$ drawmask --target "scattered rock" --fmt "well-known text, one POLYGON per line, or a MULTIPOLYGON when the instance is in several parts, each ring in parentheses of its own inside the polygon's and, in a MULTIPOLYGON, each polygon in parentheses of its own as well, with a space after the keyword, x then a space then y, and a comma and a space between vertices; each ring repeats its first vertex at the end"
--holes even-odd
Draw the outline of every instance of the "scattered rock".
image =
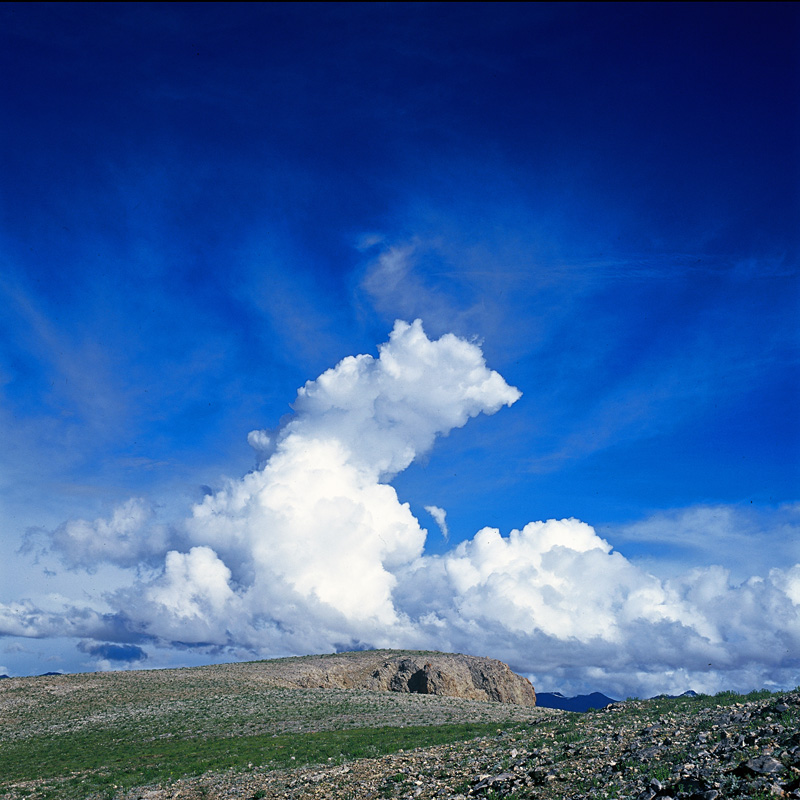
MULTIPOLYGON (((695 708, 685 705, 664 711, 656 721, 647 700, 622 703, 611 717, 601 711, 581 715, 557 711, 552 723, 543 719, 523 731, 503 728, 500 733, 459 744, 439 746, 350 763, 348 774, 340 766, 205 777, 165 787, 158 800, 176 797, 176 791, 187 800, 258 797, 273 800, 280 798, 340 800, 347 798, 385 798, 433 800, 472 800, 532 797, 550 800, 592 800, 612 796, 641 800, 737 800, 769 796, 800 799, 800 744, 796 741, 800 724, 800 693, 781 699, 792 715, 777 726, 767 719, 775 710, 775 700, 748 701, 735 710, 712 705, 695 708), (654 735, 667 741, 654 759, 651 743, 654 735), (759 753, 747 741, 748 737, 758 741, 759 753)), ((416 674, 415 664, 397 662, 396 670, 385 669, 380 675, 403 682, 416 674)), ((127 793, 122 800, 134 800, 142 794, 127 793)))
POLYGON ((770 756, 766 755, 762 755, 749 759, 737 769, 737 773, 744 775, 748 774, 763 775, 770 775, 786 771, 786 767, 781 762, 770 756))
MULTIPOLYGON (((317 689, 299 690, 300 681, 330 682, 335 687, 385 685, 385 690, 413 693, 405 696, 363 692, 370 699, 369 724, 398 725, 394 717, 376 717, 378 707, 417 706, 426 713, 425 724, 436 724, 435 715, 440 707, 462 716, 441 721, 472 721, 477 713, 491 715, 496 732, 461 743, 437 746, 368 759, 276 769, 255 762, 242 769, 112 792, 115 800, 250 800, 363 799, 469 800, 527 798, 546 800, 599 800, 610 797, 644 800, 736 800, 772 797, 800 800, 800 691, 734 702, 730 696, 627 701, 601 711, 582 714, 463 699, 426 697, 412 694, 437 691, 483 692, 483 700, 490 698, 486 686, 516 684, 504 682, 510 670, 499 662, 438 654, 385 652, 354 654, 349 670, 333 656, 287 660, 270 666, 259 662, 227 668, 231 691, 262 699, 270 686, 289 687, 271 690, 304 702, 328 694, 317 689)), ((112 679, 106 674, 79 678, 14 679, 0 683, 0 712, 6 713, 0 735, 10 740, 21 709, 16 692, 26 680, 38 693, 39 710, 66 708, 80 684, 92 688, 92 699, 102 697, 101 686, 112 679)), ((58 795, 53 782, 1 783, 0 794, 12 800, 58 795)), ((202 676, 218 675, 216 666, 192 671, 191 691, 204 692, 213 684, 220 694, 222 684, 198 683, 202 676)), ((120 673, 126 685, 149 679, 141 673, 120 673)), ((175 696, 177 683, 164 683, 170 702, 189 702, 175 696)), ((329 696, 339 699, 347 690, 332 688, 329 696)), ((116 692, 112 711, 121 714, 116 692)), ((71 729, 49 728, 49 736, 71 729)), ((258 732, 246 727, 234 735, 258 732)), ((224 713, 225 703, 212 707, 224 713)), ((366 726, 357 716, 357 728, 366 726)))

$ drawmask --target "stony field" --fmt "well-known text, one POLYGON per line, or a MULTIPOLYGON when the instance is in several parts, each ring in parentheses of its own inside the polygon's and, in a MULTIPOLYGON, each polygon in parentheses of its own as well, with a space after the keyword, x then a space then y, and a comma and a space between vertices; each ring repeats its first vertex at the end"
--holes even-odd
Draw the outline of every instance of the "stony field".
MULTIPOLYGON (((440 725, 453 722, 489 722, 531 719, 530 709, 511 705, 443 697, 387 692, 356 692, 339 689, 303 689, 290 685, 298 671, 293 666, 320 660, 318 656, 193 668, 189 669, 94 673, 0 680, 0 743, 42 735, 60 735, 93 730, 107 730, 140 738, 177 737, 238 737, 260 734, 276 734, 401 725, 440 725)), ((545 712, 537 708, 534 717, 545 712)))
POLYGON ((187 669, 9 679, 0 681, 0 796, 10 798, 99 798, 127 800, 230 798, 520 798, 687 798, 700 799, 800 797, 800 692, 633 701, 584 714, 426 695, 332 689, 284 688, 294 659, 187 669))

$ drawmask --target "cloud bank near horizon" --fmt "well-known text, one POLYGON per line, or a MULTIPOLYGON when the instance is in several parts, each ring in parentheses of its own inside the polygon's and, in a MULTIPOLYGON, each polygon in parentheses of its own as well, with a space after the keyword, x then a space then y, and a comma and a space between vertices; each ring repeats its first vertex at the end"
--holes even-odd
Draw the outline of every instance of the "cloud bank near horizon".
MULTIPOLYGON (((37 533, 70 570, 91 570, 107 562, 130 577, 105 598, 109 610, 69 607, 44 612, 30 603, 0 606, 0 635, 81 637, 80 651, 109 662, 143 661, 146 647, 187 647, 229 652, 236 657, 285 655, 371 647, 402 647, 451 650, 501 658, 535 681, 569 691, 594 686, 617 695, 797 684, 800 658, 800 563, 737 583, 722 567, 704 566, 673 580, 660 580, 617 552, 591 526, 576 519, 533 521, 505 536, 488 526, 441 555, 425 554, 427 532, 388 482, 445 436, 480 414, 493 414, 521 398, 521 393, 487 367, 480 346, 451 334, 431 341, 419 321, 397 323, 377 356, 350 356, 298 390, 292 414, 277 430, 252 430, 247 439, 256 452, 258 468, 203 498, 179 526, 162 526, 145 500, 131 499, 106 519, 68 521, 52 531, 37 533)), ((432 504, 427 508, 447 539, 446 510, 432 504)))

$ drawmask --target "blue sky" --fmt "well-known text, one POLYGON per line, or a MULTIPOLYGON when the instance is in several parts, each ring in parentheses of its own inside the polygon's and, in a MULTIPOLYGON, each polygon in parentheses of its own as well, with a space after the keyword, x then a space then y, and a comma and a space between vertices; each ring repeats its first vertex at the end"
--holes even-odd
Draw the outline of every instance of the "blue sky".
MULTIPOLYGON (((472 647, 510 662, 543 689, 631 692, 800 684, 800 380, 798 376, 799 18, 791 4, 3 5, 0 269, 0 670, 13 674, 189 664, 355 646, 472 647), (291 448, 311 431, 346 448, 345 462, 325 449, 331 474, 356 470, 333 504, 356 492, 366 519, 397 519, 397 549, 370 549, 378 524, 340 528, 321 511, 315 531, 241 514, 233 496, 271 497, 283 464, 298 491, 322 478, 301 471, 291 448), (298 388, 358 353, 371 356, 340 413, 295 403, 298 388), (294 573, 293 545, 325 555, 337 535, 353 554, 337 578, 294 573), (336 586, 362 557, 381 603, 363 620, 336 586), (370 454, 401 458, 387 441, 401 428, 414 457, 390 475, 358 449, 374 422, 370 454), (400 385, 387 364, 400 352, 437 366, 419 385, 410 359, 400 385), (218 606, 170 607, 180 571, 186 596, 216 596, 218 606), (581 594, 594 569, 619 578, 601 597, 581 594), (476 357, 505 384, 458 394, 471 381, 485 379, 476 357), (550 539, 528 522, 571 519, 550 539), (287 559, 274 574, 259 554, 268 545, 287 559), (605 608, 591 635, 573 621, 605 608), (215 528, 196 522, 202 504, 214 505, 215 528), (482 546, 477 533, 497 528, 501 541, 482 546), (426 506, 446 511, 446 538, 426 506), (302 617, 330 635, 305 637, 302 617), (771 623, 749 621, 747 608, 759 608, 771 623), (369 415, 358 399, 377 391, 369 415), (172 627, 157 626, 169 607, 172 627), (630 598, 661 597, 646 607, 630 598)), ((351 379, 343 366, 319 392, 351 379)))

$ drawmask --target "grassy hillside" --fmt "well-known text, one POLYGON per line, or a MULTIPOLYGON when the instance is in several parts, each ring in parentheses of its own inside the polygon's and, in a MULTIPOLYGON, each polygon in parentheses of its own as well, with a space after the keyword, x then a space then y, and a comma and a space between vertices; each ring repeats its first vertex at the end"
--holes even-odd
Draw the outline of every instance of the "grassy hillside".
POLYGON ((111 797, 125 789, 218 770, 286 767, 309 763, 340 763, 346 760, 475 737, 503 725, 528 722, 546 715, 546 711, 504 704, 423 695, 331 689, 287 688, 301 666, 321 658, 311 657, 172 670, 101 673, 7 679, 0 682, 0 791, 10 797, 82 798, 95 793, 111 797))
POLYGON ((800 797, 800 693, 705 696, 630 702, 583 714, 435 696, 354 690, 285 688, 298 659, 188 669, 11 679, 0 682, 0 796, 7 798, 115 798, 119 800, 310 798, 496 799, 547 798, 554 800, 625 797, 640 800, 800 797))

